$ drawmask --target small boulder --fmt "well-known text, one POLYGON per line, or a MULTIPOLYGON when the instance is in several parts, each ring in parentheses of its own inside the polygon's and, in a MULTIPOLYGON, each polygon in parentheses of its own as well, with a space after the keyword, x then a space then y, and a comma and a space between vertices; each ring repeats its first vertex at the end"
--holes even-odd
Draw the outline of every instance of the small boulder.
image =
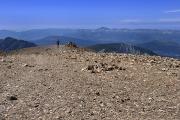
POLYGON ((18 100, 16 96, 9 96, 6 98, 10 101, 14 101, 18 100))
POLYGON ((100 92, 98 92, 94 93, 98 96, 100 96, 100 92))

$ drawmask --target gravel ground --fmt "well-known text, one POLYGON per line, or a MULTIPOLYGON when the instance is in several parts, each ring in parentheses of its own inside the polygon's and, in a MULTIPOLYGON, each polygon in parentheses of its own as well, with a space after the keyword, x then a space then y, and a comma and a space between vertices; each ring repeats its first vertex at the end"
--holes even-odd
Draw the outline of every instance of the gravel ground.
POLYGON ((180 120, 180 61, 175 59, 147 56, 138 56, 122 54, 114 54, 96 53, 75 49, 66 48, 62 46, 58 49, 54 47, 34 48, 26 49, 15 52, 6 56, 0 56, 0 120, 130 120, 176 120, 180 120))

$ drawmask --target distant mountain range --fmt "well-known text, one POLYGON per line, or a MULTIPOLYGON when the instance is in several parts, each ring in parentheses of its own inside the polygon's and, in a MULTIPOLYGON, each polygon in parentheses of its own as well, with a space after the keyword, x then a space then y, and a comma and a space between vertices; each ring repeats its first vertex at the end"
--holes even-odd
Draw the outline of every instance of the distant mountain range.
POLYGON ((178 30, 166 30, 144 29, 112 29, 104 27, 96 29, 37 29, 19 32, 4 30, 0 30, 0 38, 4 38, 9 36, 12 37, 19 39, 27 40, 27 41, 35 43, 39 45, 44 45, 55 44, 57 40, 60 40, 61 44, 62 44, 66 43, 70 41, 74 42, 79 45, 84 47, 98 44, 117 43, 121 43, 130 44, 143 48, 148 49, 160 55, 165 56, 175 57, 180 56, 179 50, 180 46, 180 31, 178 30))
POLYGON ((22 40, 18 40, 10 37, 6 37, 8 38, 2 39, 0 41, 0 50, 3 51, 8 51, 20 49, 25 48, 32 47, 36 47, 37 45, 33 43, 22 40))
POLYGON ((14 37, 14 38, 26 40, 31 41, 42 39, 51 36, 63 36, 81 39, 83 40, 87 40, 96 41, 99 43, 107 43, 111 42, 114 43, 125 42, 137 44, 148 42, 156 40, 160 41, 167 40, 174 41, 180 43, 180 39, 179 41, 180 35, 180 31, 176 30, 163 30, 143 29, 133 29, 135 30, 129 29, 112 29, 104 27, 96 29, 37 29, 19 32, 3 30, 0 30, 0 38, 10 37, 14 37))
POLYGON ((49 36, 63 36, 71 34, 77 31, 78 30, 70 29, 34 29, 32 30, 23 31, 19 32, 15 31, 4 30, 0 30, 0 38, 12 37, 14 38, 26 40, 30 41, 35 40, 41 39, 49 36))
POLYGON ((50 36, 37 40, 31 41, 38 45, 51 45, 56 44, 56 43, 59 39, 61 45, 62 44, 67 44, 68 42, 72 42, 78 44, 78 46, 84 47, 82 46, 92 45, 98 43, 96 41, 86 40, 76 38, 61 36, 50 36))
POLYGON ((97 52, 110 53, 127 53, 139 55, 145 54, 152 55, 158 55, 150 50, 142 48, 132 45, 130 45, 122 43, 111 43, 109 44, 99 44, 91 46, 88 47, 88 48, 97 52))

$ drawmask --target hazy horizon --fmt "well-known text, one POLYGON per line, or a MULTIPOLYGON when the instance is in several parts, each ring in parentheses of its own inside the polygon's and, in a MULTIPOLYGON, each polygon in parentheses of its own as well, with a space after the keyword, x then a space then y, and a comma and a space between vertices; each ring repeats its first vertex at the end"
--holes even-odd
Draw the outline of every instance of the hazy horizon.
POLYGON ((46 27, 36 28, 18 29, 20 28, 14 29, 0 29, 0 31, 7 31, 18 32, 22 32, 34 30, 57 30, 55 29, 60 30, 62 29, 67 30, 79 30, 83 29, 81 30, 87 30, 85 29, 90 30, 94 30, 99 29, 104 27, 106 28, 113 29, 111 30, 115 29, 124 30, 122 29, 132 30, 136 30, 140 29, 144 30, 142 29, 147 30, 163 30, 161 31, 165 30, 180 31, 180 28, 155 28, 139 27, 132 28, 124 27, 120 28, 110 27, 104 26, 101 26, 97 27, 91 27, 93 28, 87 27, 79 27, 75 28, 65 27, 46 27))

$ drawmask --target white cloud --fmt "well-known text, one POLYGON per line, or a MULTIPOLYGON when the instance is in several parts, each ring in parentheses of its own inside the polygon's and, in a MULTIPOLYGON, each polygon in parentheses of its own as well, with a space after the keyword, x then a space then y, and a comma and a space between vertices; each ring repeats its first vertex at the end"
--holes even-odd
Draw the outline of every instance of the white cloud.
POLYGON ((120 20, 121 23, 139 23, 144 22, 142 20, 138 19, 123 19, 125 20, 120 20))
POLYGON ((127 19, 119 20, 119 23, 121 24, 125 24, 128 25, 126 24, 131 25, 148 25, 163 24, 179 24, 180 22, 180 18, 162 18, 160 19, 149 19, 151 20, 143 19, 127 19))
POLYGON ((180 18, 174 18, 176 19, 170 18, 166 19, 160 19, 159 22, 164 22, 175 23, 180 22, 180 18))
POLYGON ((165 13, 180 13, 180 9, 176 9, 178 10, 173 10, 165 11, 165 13))

